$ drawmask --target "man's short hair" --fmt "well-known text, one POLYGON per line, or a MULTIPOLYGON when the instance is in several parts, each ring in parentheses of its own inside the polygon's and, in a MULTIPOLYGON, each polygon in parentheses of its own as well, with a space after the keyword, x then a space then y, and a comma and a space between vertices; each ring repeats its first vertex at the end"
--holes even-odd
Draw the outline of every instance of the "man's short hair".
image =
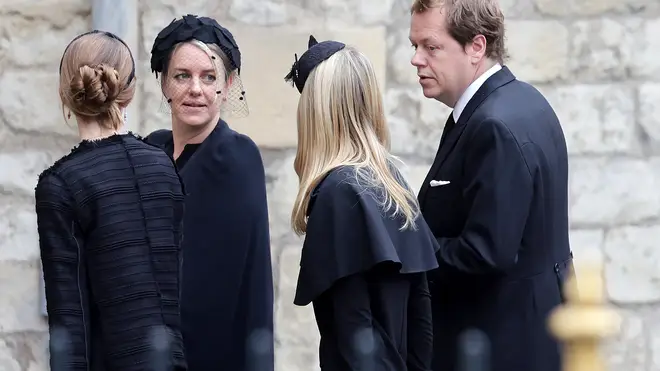
POLYGON ((508 57, 505 45, 505 37, 504 16, 500 8, 498 0, 414 0, 411 10, 411 14, 424 12, 432 8, 441 8, 446 17, 448 33, 460 44, 464 46, 473 41, 474 37, 481 34, 485 37, 487 43, 486 56, 503 64, 508 57))

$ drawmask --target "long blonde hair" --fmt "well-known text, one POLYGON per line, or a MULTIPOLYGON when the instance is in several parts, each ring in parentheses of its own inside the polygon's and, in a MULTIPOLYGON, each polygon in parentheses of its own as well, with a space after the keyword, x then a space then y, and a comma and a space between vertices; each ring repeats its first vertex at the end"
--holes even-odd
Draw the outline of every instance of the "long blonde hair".
POLYGON ((356 169, 356 181, 366 184, 366 189, 373 192, 386 213, 393 208, 392 215, 402 215, 405 221, 400 229, 415 228, 415 221, 419 214, 417 199, 399 173, 394 164, 398 159, 389 152, 390 139, 384 113, 381 92, 372 66, 368 58, 354 48, 347 46, 318 65, 309 75, 299 101, 297 116, 298 134, 298 144, 294 167, 299 177, 299 190, 292 212, 291 221, 294 232, 299 235, 306 233, 308 208, 311 192, 328 173, 339 166, 351 166, 356 169))

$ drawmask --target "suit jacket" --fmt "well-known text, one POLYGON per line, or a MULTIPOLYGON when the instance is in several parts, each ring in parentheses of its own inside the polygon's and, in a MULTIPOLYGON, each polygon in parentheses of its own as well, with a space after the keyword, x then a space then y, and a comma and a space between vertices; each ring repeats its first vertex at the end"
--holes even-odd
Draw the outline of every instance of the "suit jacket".
POLYGON ((460 371, 458 339, 461 333, 468 328, 476 328, 484 332, 490 343, 491 371, 560 371, 560 354, 557 344, 547 330, 547 318, 550 311, 562 302, 561 286, 573 262, 569 244, 568 198, 568 159, 565 139, 558 119, 549 103, 535 88, 516 79, 507 67, 503 67, 483 84, 469 102, 455 125, 446 125, 437 155, 418 195, 423 214, 440 245, 437 255, 439 268, 429 274, 434 326, 434 371, 460 371))

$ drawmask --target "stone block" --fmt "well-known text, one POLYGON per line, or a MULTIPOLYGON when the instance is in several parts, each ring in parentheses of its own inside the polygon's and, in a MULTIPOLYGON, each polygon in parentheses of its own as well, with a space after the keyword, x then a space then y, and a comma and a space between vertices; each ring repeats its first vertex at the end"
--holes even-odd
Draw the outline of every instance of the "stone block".
MULTIPOLYGON (((48 23, 57 29, 63 28, 72 22, 76 22, 79 18, 86 18, 90 15, 91 9, 91 2, 87 0, 42 0, 38 1, 28 0, 0 0, 0 16, 9 15, 23 17, 27 19, 39 20, 36 22, 48 23)), ((6 25, 4 22, 0 25, 6 25)))
POLYGON ((234 19, 246 24, 257 26, 279 26, 292 21, 291 15, 287 11, 291 5, 281 1, 263 0, 253 1, 249 2, 241 0, 232 0, 229 10, 229 15, 234 19))
POLYGON ((28 263, 21 263, 0 261, 0 302, 0 333, 32 331, 46 331, 47 325, 41 315, 40 310, 41 306, 39 294, 40 290, 40 284, 38 268, 39 266, 36 262, 28 263))
POLYGON ((650 363, 645 370, 656 370, 660 369, 660 315, 656 308, 649 308, 649 314, 646 315, 646 323, 648 324, 646 330, 646 337, 649 341, 647 352, 640 351, 641 354, 646 354, 650 353, 650 357, 646 360, 650 363))
POLYGON ((644 21, 643 25, 638 32, 633 33, 630 38, 632 43, 631 48, 633 51, 631 59, 631 72, 632 77, 642 78, 657 81, 660 74, 660 61, 657 52, 660 48, 660 40, 657 36, 660 32, 660 18, 649 19, 644 21))
POLYGON ((307 41, 311 33, 319 40, 336 39, 357 47, 371 60, 382 88, 385 84, 385 67, 386 53, 384 28, 380 27, 373 28, 332 30, 322 29, 311 29, 301 30, 297 28, 281 27, 272 28, 238 25, 230 27, 242 49, 243 66, 241 70, 241 76, 250 112, 248 118, 231 118, 230 124, 237 130, 250 136, 258 145, 269 148, 286 147, 295 147, 297 142, 296 116, 299 93, 294 87, 284 81, 284 76, 289 72, 294 61, 294 53, 301 55, 307 48, 307 41), (264 56, 268 57, 264 65, 264 56))
POLYGON ((0 148, 5 148, 7 142, 10 142, 11 134, 10 129, 5 123, 3 120, 2 116, 0 114, 0 148))
POLYGON ((58 93, 59 79, 56 67, 52 72, 46 72, 42 70, 5 70, 0 77, 0 114, 8 126, 16 130, 38 132, 44 134, 48 133, 69 134, 77 133, 76 122, 72 119, 67 123, 61 107, 61 101, 58 93))
MULTIPOLYGON (((362 1, 342 0, 321 0, 314 2, 299 0, 263 0, 252 3, 252 12, 265 16, 263 8, 275 8, 276 4, 283 8, 286 15, 274 20, 281 21, 288 19, 287 24, 295 24, 302 29, 311 27, 313 29, 321 26, 330 29, 354 28, 361 26, 371 26, 388 24, 391 19, 391 11, 395 0, 366 0, 362 1)), ((247 24, 268 25, 273 25, 273 17, 269 19, 262 16, 254 22, 250 22, 254 16, 234 17, 236 19, 247 24)), ((240 0, 233 0, 239 3, 240 0)), ((247 9, 247 5, 242 5, 247 9)), ((277 25, 285 24, 282 22, 277 25)))
POLYGON ((608 294, 612 301, 619 303, 660 303, 660 272, 657 268, 660 264, 660 249, 657 248, 658 236, 660 236, 660 224, 646 226, 628 226, 612 229, 606 234, 604 249, 607 263, 605 267, 606 283, 608 294))
POLYGON ((588 16, 599 15, 607 13, 630 13, 635 14, 656 12, 658 9, 658 2, 654 0, 573 0, 572 12, 575 14, 588 16))
POLYGON ((574 80, 599 82, 610 79, 623 79, 628 76, 637 52, 636 39, 640 35, 643 25, 641 19, 633 18, 620 19, 612 18, 599 18, 577 21, 572 27, 573 34, 571 41, 570 67, 574 80))
POLYGON ((320 371, 320 365, 318 352, 317 348, 310 347, 280 346, 276 346, 275 365, 275 371, 320 371))
MULTIPOLYGON (((7 60, 11 65, 21 67, 41 67, 44 71, 58 73, 60 61, 66 47, 73 38, 79 34, 89 30, 89 21, 87 17, 69 16, 69 22, 60 28, 49 22, 44 22, 43 18, 36 18, 16 16, 0 16, 0 34, 5 33, 6 40, 0 44, 0 49, 7 49, 7 60)), ((50 88, 44 85, 40 90, 50 88)))
POLYGON ((639 141, 636 135, 635 118, 635 95, 634 88, 625 84, 608 84, 606 85, 580 85, 552 87, 540 89, 552 106, 560 120, 564 131, 568 148, 570 154, 607 154, 614 153, 635 154, 640 153, 639 141))
POLYGON ((391 88, 386 91, 385 100, 385 106, 392 144, 392 152, 398 155, 407 156, 418 156, 423 159, 432 160, 436 154, 443 129, 451 111, 447 106, 433 99, 429 99, 424 96, 419 86, 405 88, 391 88))
POLYGON ((141 73, 139 83, 141 102, 141 108, 140 116, 141 120, 140 133, 145 136, 154 131, 160 129, 171 129, 171 111, 164 97, 160 88, 160 74, 158 80, 151 71, 149 60, 139 64, 138 68, 141 73))
POLYGON ((574 36, 571 41, 570 67, 574 78, 583 81, 590 81, 599 82, 605 79, 641 78, 655 80, 660 72, 660 65, 656 53, 660 43, 655 36, 660 30, 660 19, 630 18, 614 18, 610 17, 578 21, 573 25, 573 32, 574 36))
POLYGON ((265 26, 269 27, 287 25, 294 25, 301 29, 316 28, 320 26, 330 29, 353 28, 357 26, 370 26, 391 24, 393 20, 408 16, 409 3, 395 0, 368 0, 359 2, 350 0, 323 0, 316 2, 311 2, 303 0, 261 0, 249 2, 244 2, 239 0, 220 1, 212 11, 212 15, 222 23, 222 21, 231 21, 254 26, 265 26))
POLYGON ((658 191, 660 184, 660 170, 657 161, 648 162, 642 159, 620 158, 603 159, 573 158, 570 164, 570 211, 571 221, 575 227, 582 226, 613 226, 647 221, 658 217, 660 213, 660 195, 658 191))
POLYGON ((554 16, 593 16, 604 15, 610 13, 630 14, 647 13, 656 13, 659 7, 657 1, 653 0, 534 0, 537 7, 542 14, 554 16))
POLYGON ((45 169, 52 165, 55 157, 51 153, 32 150, 26 150, 22 152, 8 152, 0 153, 0 169, 4 169, 0 173, 0 191, 7 193, 14 193, 17 195, 21 194, 24 196, 34 196, 34 190, 38 180, 38 175, 45 169))
POLYGON ((311 305, 306 307, 301 307, 293 305, 299 271, 299 266, 301 255, 301 246, 285 246, 282 250, 279 260, 279 271, 278 292, 277 315, 278 323, 282 325, 278 327, 278 342, 286 342, 292 345, 299 346, 305 346, 319 341, 318 331, 316 325, 314 314, 311 305))
POLYGON ((606 341, 603 348, 603 355, 607 358, 609 370, 644 371, 648 370, 647 365, 649 357, 650 359, 648 333, 646 328, 643 314, 633 310, 620 309, 616 310, 622 319, 620 334, 606 341))
POLYGON ((0 370, 5 371, 17 370, 24 371, 42 371, 49 370, 48 339, 48 333, 44 332, 35 332, 31 333, 17 333, 0 336, 0 370), (14 366, 18 368, 12 368, 7 365, 14 366))
POLYGON ((537 8, 540 13, 545 15, 562 16, 570 14, 570 10, 573 0, 533 0, 534 4, 537 8))
POLYGON ((9 346, 4 340, 0 338, 0 368, 4 371, 23 371, 23 370, 19 362, 16 360, 12 350, 9 346))
POLYGON ((639 105, 639 124, 644 134, 644 138, 648 141, 648 148, 653 153, 660 153, 660 84, 649 83, 641 85, 638 89, 639 105))
POLYGON ((34 205, 19 204, 17 201, 0 204, 0 261, 8 260, 21 261, 33 261, 40 258, 38 244, 38 239, 36 223, 36 215, 34 209, 34 205))
POLYGON ((262 152, 265 160, 267 183, 269 214, 271 240, 281 242, 298 240, 292 232, 290 218, 293 205, 298 192, 298 178, 293 167, 293 163, 295 156, 295 152, 291 151, 275 156, 262 152))
POLYGON ((212 4, 221 2, 212 2, 204 0, 161 0, 157 1, 139 1, 141 20, 141 33, 142 37, 141 42, 140 58, 148 62, 150 58, 152 48, 157 34, 175 19, 180 19, 183 15, 190 14, 201 16, 211 16, 212 4))
MULTIPOLYGON (((342 1, 354 4, 356 8, 354 14, 357 14, 357 22, 362 25, 367 26, 371 26, 379 24, 386 24, 390 21, 391 13, 394 3, 399 0, 363 0, 361 1, 343 0, 342 1)), ((336 17, 331 14, 327 15, 329 19, 335 19, 339 17, 345 17, 345 13, 338 13, 336 17)), ((329 2, 333 2, 337 0, 325 0, 329 2)))
POLYGON ((508 40, 507 44, 511 58, 508 64, 517 78, 533 83, 549 82, 567 77, 569 57, 569 30, 562 22, 553 20, 546 21, 512 21, 507 23, 506 35, 508 40))
MULTIPOLYGON (((12 131, 10 127, 5 127, 5 136, 3 139, 3 130, 0 128, 0 153, 12 154, 35 151, 43 152, 47 155, 48 159, 55 160, 64 155, 70 152, 73 147, 78 144, 80 140, 78 136, 77 129, 72 128, 71 135, 53 135, 49 132, 45 132, 46 135, 36 135, 34 131, 22 131, 16 130, 12 131), (73 130, 76 131, 74 135, 73 130)), ((70 124, 75 126, 75 123, 70 124)))
POLYGON ((369 26, 380 24, 386 24, 390 18, 390 13, 394 4, 397 0, 366 0, 361 1, 349 1, 351 4, 355 4, 357 8, 356 11, 358 15, 358 20, 362 25, 369 26))
POLYGON ((387 89, 397 85, 419 86, 416 67, 411 64, 412 57, 414 56, 415 51, 409 39, 409 35, 410 21, 408 20, 402 25, 392 26, 388 28, 386 39, 387 51, 388 56, 387 61, 387 89))
POLYGON ((286 246, 282 251, 279 260, 279 278, 277 290, 276 335, 277 351, 276 355, 278 371, 291 370, 311 370, 318 369, 318 346, 320 338, 311 304, 306 307, 300 307, 293 304, 298 277, 301 248, 297 246, 286 246))
POLYGON ((581 268, 590 264, 603 264, 603 253, 604 231, 600 229, 572 229, 570 232, 570 243, 574 258, 574 265, 578 275, 579 275, 581 268))
POLYGON ((505 17, 505 22, 511 19, 528 19, 534 17, 537 13, 534 2, 529 0, 500 0, 500 6, 505 17))

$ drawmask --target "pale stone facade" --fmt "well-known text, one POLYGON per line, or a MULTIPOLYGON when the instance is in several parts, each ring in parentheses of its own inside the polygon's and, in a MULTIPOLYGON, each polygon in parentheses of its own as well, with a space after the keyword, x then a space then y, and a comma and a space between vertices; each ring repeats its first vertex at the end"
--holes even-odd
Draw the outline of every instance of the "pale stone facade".
MULTIPOLYGON (((621 338, 613 341, 607 354, 613 370, 639 371, 660 370, 660 226, 660 38, 660 2, 656 0, 501 0, 507 17, 509 47, 513 58, 509 65, 517 76, 532 83, 546 94, 561 118, 571 153, 571 198, 572 242, 578 260, 592 256, 605 262, 608 294, 625 319, 621 338)), ((381 79, 396 152, 408 163, 409 180, 418 188, 434 156, 448 109, 437 102, 424 99, 415 81, 415 72, 409 63, 412 51, 407 40, 409 0, 218 0, 140 0, 137 32, 131 41, 138 60, 142 88, 130 128, 141 134, 169 125, 167 116, 161 109, 161 96, 148 67, 149 50, 157 32, 174 18, 186 13, 211 15, 233 30, 244 56, 243 77, 252 116, 229 122, 235 128, 251 136, 260 145, 267 168, 276 295, 276 337, 278 371, 311 371, 317 369, 316 348, 318 339, 310 308, 297 308, 292 305, 301 242, 291 234, 287 221, 297 183, 291 166, 296 143, 295 114, 298 92, 282 80, 293 62, 293 52, 303 52, 310 32, 319 39, 336 38, 357 45, 372 59, 381 79)), ((56 90, 57 66, 64 47, 73 36, 90 28, 91 0, 0 0, 0 371, 46 371, 46 323, 40 314, 38 250, 32 192, 39 172, 75 144, 74 127, 65 125, 56 90)))

